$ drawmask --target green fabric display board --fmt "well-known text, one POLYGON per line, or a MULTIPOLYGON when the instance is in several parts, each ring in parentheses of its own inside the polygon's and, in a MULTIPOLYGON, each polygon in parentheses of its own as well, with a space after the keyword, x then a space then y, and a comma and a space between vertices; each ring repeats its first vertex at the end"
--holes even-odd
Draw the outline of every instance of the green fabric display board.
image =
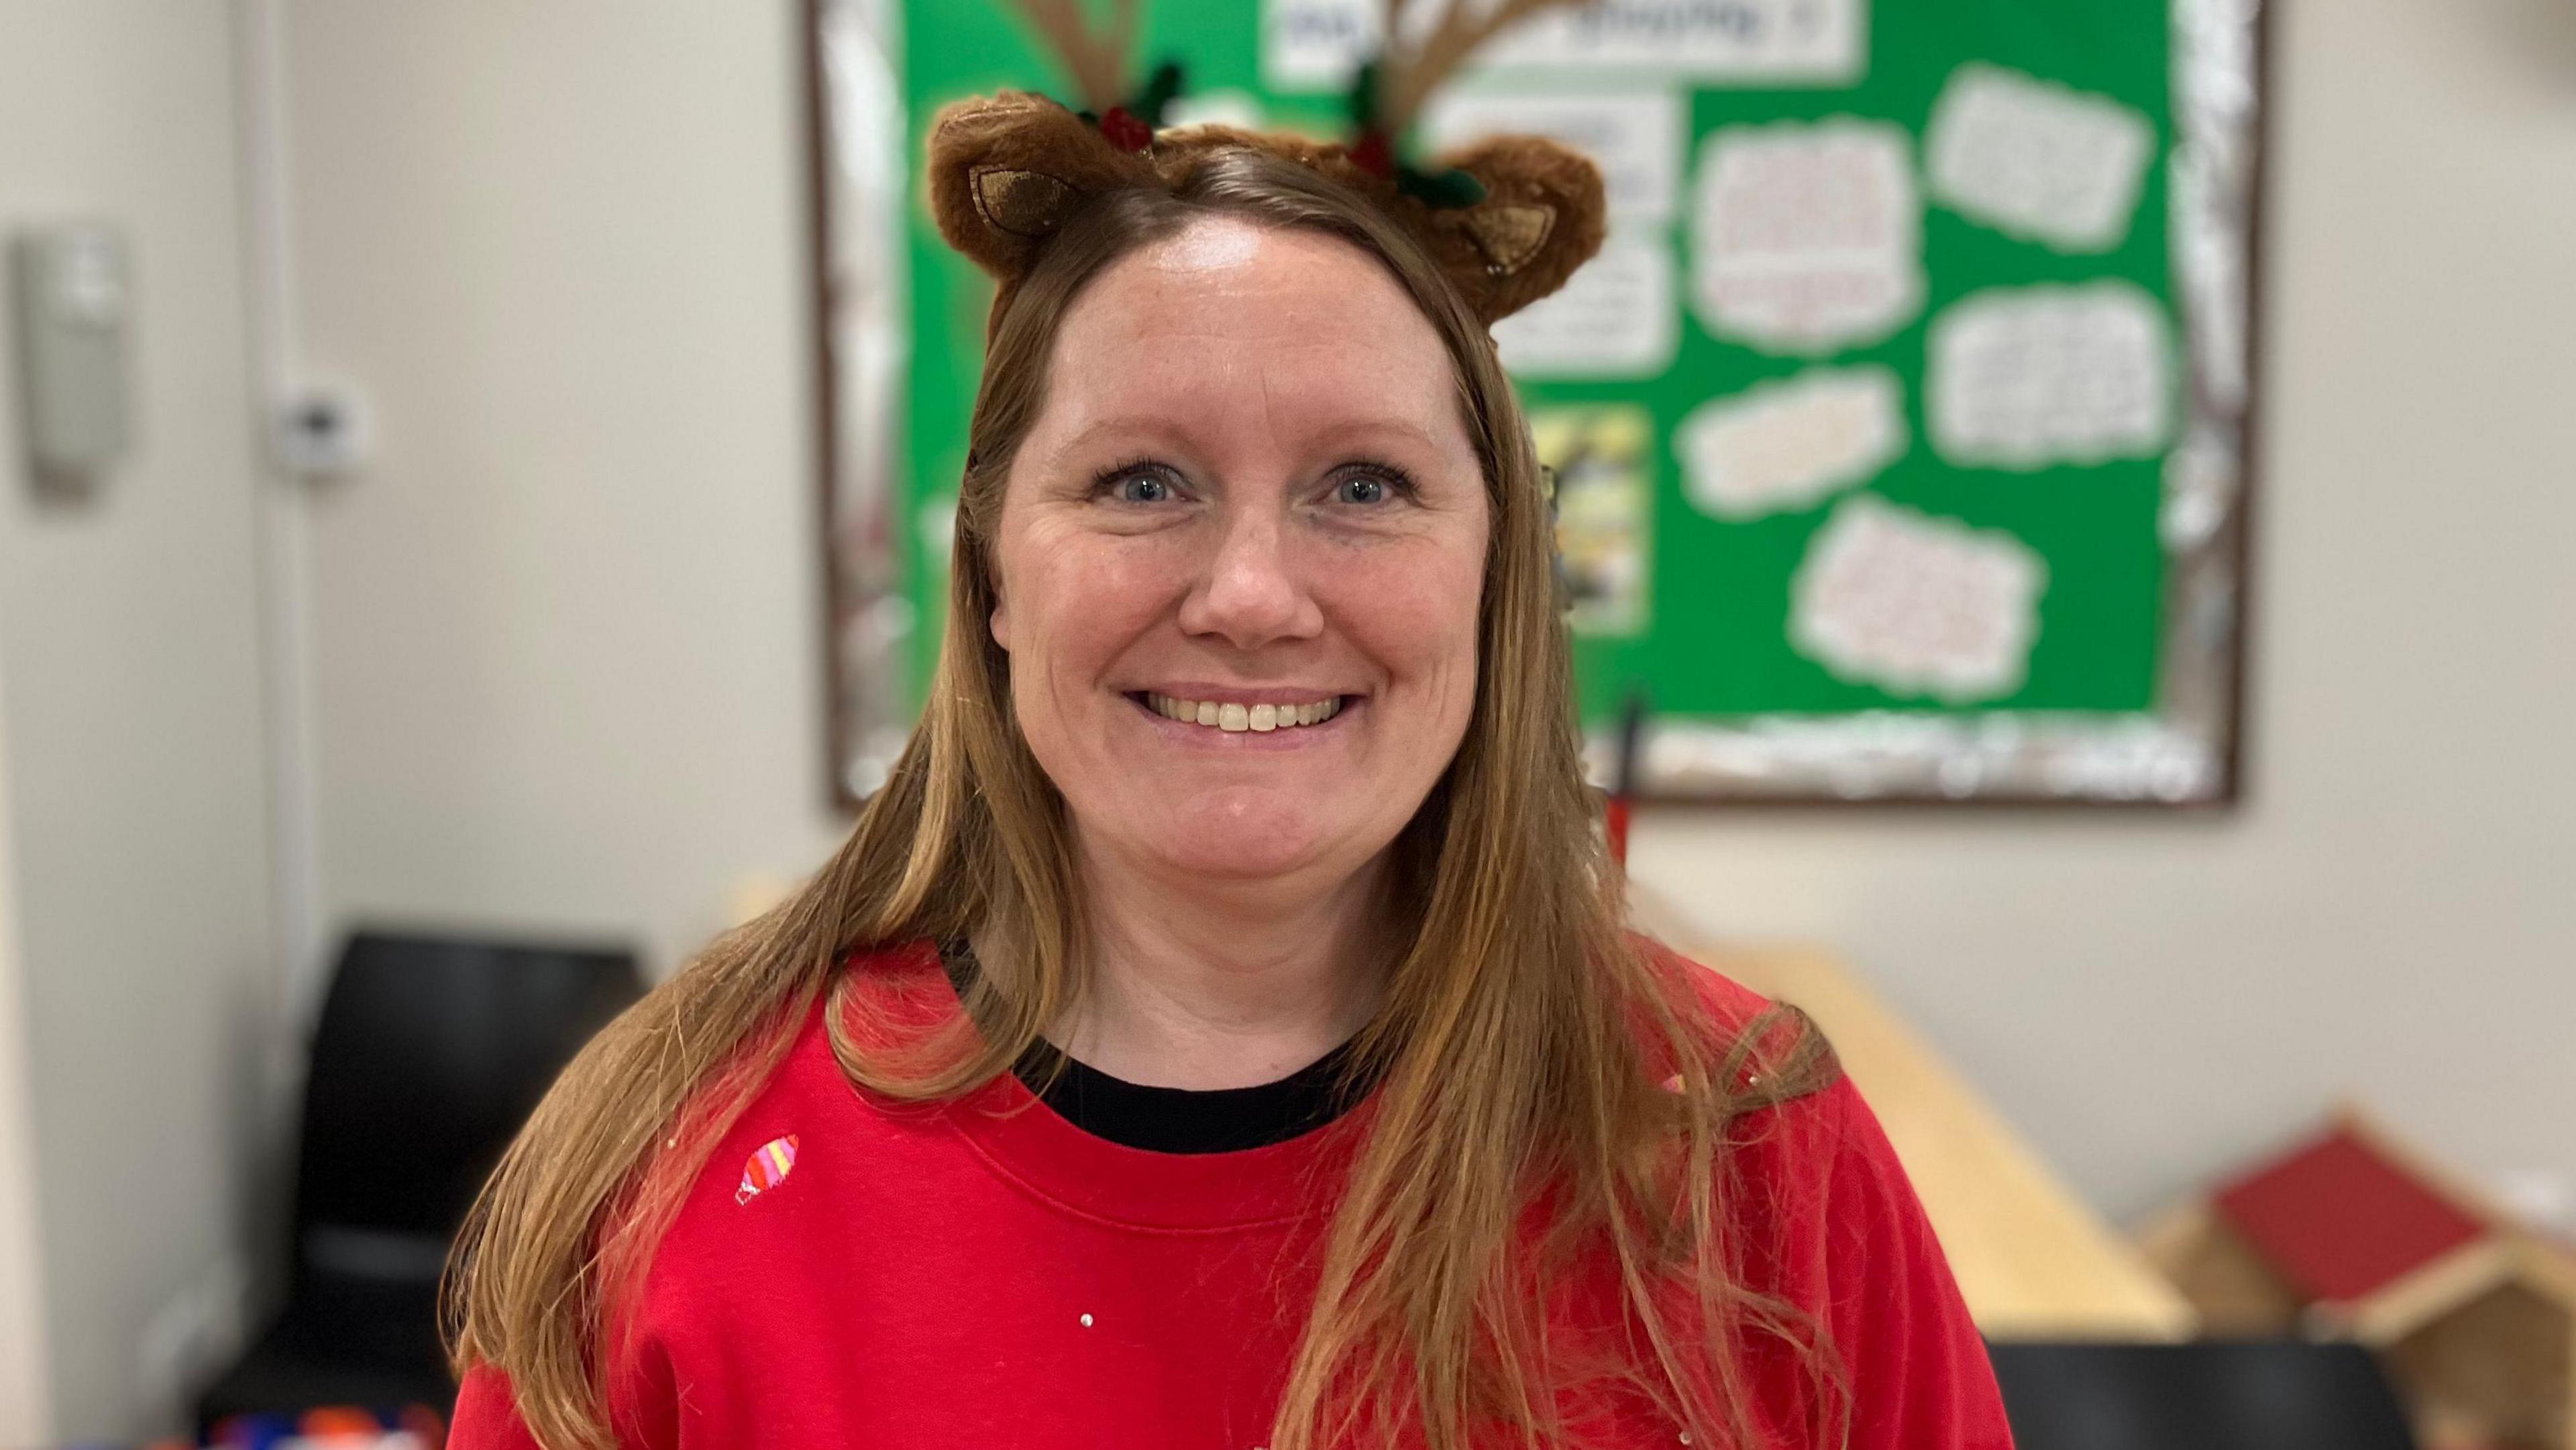
MULTIPOLYGON (((1710 799, 1999 799, 2208 803, 2234 794, 2257 23, 2253 0, 2116 0, 2037 7, 2022 0, 1612 0, 1506 32, 1428 106, 1407 154, 1493 131, 1534 130, 1575 142, 1604 164, 1614 213, 1609 245, 1566 291, 1497 329, 1542 454, 1557 471, 1559 523, 1585 721, 1605 735, 1633 701, 1651 711, 1641 783, 1649 796, 1710 799)), ((910 338, 890 499, 901 583, 919 622, 900 651, 914 700, 929 675, 946 591, 946 537, 978 372, 990 284, 938 239, 913 181, 904 235, 910 338)), ((1179 114, 1347 136, 1349 73, 1378 43, 1374 0, 1150 6, 1133 70, 1180 60, 1188 86, 1179 114)), ((1007 86, 1073 95, 1013 7, 990 0, 913 0, 901 18, 899 86, 909 158, 946 101, 1007 86)))

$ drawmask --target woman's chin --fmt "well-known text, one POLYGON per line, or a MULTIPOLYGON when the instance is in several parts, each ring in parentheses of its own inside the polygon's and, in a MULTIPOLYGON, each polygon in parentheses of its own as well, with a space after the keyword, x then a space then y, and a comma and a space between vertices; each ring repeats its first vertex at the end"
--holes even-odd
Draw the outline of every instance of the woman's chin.
POLYGON ((1214 799, 1189 800, 1153 814, 1131 838, 1173 871, 1202 879, 1259 880, 1284 876, 1312 865, 1329 852, 1331 834, 1313 814, 1310 802, 1257 793, 1226 792, 1214 799))
POLYGON ((1205 833, 1175 832, 1169 837, 1155 843, 1167 867, 1178 873, 1202 879, 1238 881, 1257 881, 1287 876, 1314 863, 1317 855, 1312 840, 1302 835, 1291 838, 1247 839, 1236 833, 1205 833))

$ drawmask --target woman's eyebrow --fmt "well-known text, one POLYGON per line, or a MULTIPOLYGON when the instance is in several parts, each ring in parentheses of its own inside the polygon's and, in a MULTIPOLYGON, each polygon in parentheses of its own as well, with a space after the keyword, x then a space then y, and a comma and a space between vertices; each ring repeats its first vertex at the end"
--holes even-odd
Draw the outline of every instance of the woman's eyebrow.
POLYGON ((1132 439, 1140 435, 1175 444, 1186 443, 1186 429, 1171 417, 1159 415, 1116 415, 1093 421, 1078 430, 1060 444, 1055 451, 1062 453, 1078 451, 1105 436, 1132 439))
POLYGON ((1398 438, 1427 450, 1435 450, 1442 445, 1431 431, 1414 422, 1380 417, 1344 421, 1320 420, 1318 430, 1328 434, 1337 442, 1348 440, 1363 440, 1373 437, 1398 438))
MULTIPOLYGON (((1378 415, 1359 417, 1310 416, 1298 418, 1298 442, 1328 451, 1333 447, 1363 445, 1373 440, 1400 441, 1427 450, 1437 450, 1442 442, 1427 428, 1414 421, 1378 415)), ((1144 440, 1196 452, 1207 440, 1197 437, 1184 421, 1160 414, 1120 414, 1099 419, 1082 426, 1051 451, 1060 454, 1076 453, 1108 437, 1131 443, 1144 440)))

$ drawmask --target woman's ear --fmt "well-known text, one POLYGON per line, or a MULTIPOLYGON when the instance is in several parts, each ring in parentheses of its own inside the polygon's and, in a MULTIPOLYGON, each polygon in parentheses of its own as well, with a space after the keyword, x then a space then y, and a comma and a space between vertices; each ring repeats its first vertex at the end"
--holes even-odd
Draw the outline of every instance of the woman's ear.
POLYGON ((1606 196, 1600 171, 1588 158, 1554 141, 1536 137, 1502 135, 1438 157, 1432 168, 1465 170, 1483 186, 1484 199, 1466 207, 1426 208, 1427 224, 1440 238, 1432 250, 1488 325, 1556 291, 1577 268, 1599 251, 1606 229, 1606 196))
POLYGON ((1006 653, 1011 651, 1010 627, 1006 600, 997 586, 994 591, 994 600, 988 616, 988 631, 994 643, 1006 653))
POLYGON ((1112 188, 1152 183, 1154 171, 1142 155, 1119 150, 1078 115, 1044 96, 1007 90, 995 96, 963 100, 944 109, 935 120, 928 143, 928 186, 933 216, 947 242, 1009 289, 1029 268, 1041 244, 1057 230, 1084 198, 1112 188))

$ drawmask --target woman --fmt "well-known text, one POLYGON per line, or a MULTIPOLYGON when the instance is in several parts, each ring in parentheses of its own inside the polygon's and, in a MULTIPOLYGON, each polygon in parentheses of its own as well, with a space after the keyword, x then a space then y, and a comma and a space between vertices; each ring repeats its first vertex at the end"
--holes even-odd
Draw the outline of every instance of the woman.
POLYGON ((943 228, 1001 281, 956 524, 949 635, 921 727, 846 845, 797 898, 711 949, 601 1037, 558 1084, 496 1176, 459 1246, 457 1446, 1339 1447, 1512 1445, 1990 1447, 2009 1443, 1980 1344, 1882 1134, 1802 1021, 1620 929, 1619 888, 1580 775, 1542 480, 1486 325, 1558 284, 1600 241, 1598 176, 1546 142, 1503 142, 1462 158, 1474 191, 1428 202, 1343 149, 1206 128, 1131 147, 1048 101, 1009 96, 952 110, 935 135, 930 181, 943 228))

